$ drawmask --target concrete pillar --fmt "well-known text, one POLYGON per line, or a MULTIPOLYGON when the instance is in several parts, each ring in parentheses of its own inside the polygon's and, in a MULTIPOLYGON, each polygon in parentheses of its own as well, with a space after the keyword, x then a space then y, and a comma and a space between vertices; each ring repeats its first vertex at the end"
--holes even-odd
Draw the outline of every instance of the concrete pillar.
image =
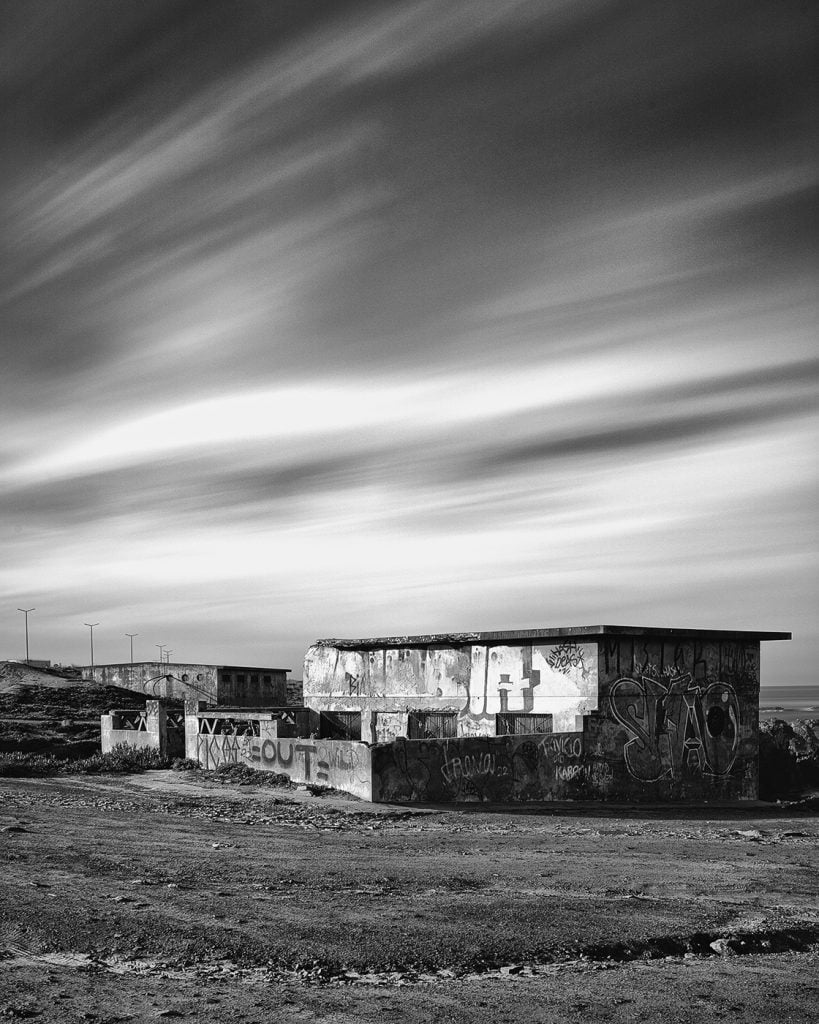
POLYGON ((198 760, 198 745, 199 725, 198 712, 206 708, 206 702, 201 700, 187 700, 184 705, 185 715, 185 757, 191 760, 198 760))

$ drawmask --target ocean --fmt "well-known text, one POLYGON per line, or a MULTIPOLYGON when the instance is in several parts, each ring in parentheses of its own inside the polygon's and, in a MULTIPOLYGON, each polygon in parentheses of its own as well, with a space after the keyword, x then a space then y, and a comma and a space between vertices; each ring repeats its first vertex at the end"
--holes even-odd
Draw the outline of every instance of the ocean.
POLYGON ((787 719, 810 718, 819 719, 819 685, 808 685, 769 687, 762 685, 760 692, 760 702, 759 717, 762 721, 777 718, 787 719))

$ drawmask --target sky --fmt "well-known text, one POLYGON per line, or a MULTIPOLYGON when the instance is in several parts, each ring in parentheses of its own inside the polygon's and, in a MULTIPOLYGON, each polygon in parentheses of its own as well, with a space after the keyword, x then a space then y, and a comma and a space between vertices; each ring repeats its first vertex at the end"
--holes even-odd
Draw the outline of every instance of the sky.
POLYGON ((174 660, 289 667, 298 679, 305 649, 314 639, 606 623, 794 632, 793 642, 762 645, 764 684, 816 683, 819 654, 819 350, 817 334, 817 147, 816 6, 808 3, 576 0, 363 3, 298 0, 1 0, 0 5, 0 606, 0 657, 24 656, 24 607, 29 614, 30 656, 87 664, 91 630, 96 663, 127 661, 131 632, 137 661, 154 658, 161 643, 174 660))

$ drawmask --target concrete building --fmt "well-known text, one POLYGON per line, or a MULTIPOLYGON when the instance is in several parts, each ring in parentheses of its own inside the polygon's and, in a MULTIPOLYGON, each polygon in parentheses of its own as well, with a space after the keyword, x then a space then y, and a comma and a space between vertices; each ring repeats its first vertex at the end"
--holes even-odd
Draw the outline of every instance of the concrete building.
POLYGON ((343 725, 346 739, 380 745, 372 750, 373 797, 386 800, 549 799, 736 800, 757 797, 759 665, 761 641, 790 639, 789 633, 672 629, 602 625, 513 631, 319 641, 308 649, 304 666, 304 704, 343 725))
MULTIPOLYGON (((93 671, 93 679, 97 684, 116 686, 144 693, 150 697, 184 701, 204 701, 209 704, 228 705, 239 707, 287 706, 287 669, 243 666, 145 662, 134 663, 95 665, 93 671)), ((83 668, 84 678, 92 678, 91 666, 83 668)))

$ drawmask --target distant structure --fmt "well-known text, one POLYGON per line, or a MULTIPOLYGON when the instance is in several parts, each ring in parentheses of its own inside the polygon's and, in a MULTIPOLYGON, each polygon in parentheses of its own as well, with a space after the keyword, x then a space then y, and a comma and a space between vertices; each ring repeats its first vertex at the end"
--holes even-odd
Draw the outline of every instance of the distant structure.
POLYGON ((24 658, 15 659, 15 663, 25 665, 30 668, 34 668, 42 670, 49 669, 51 668, 51 661, 48 659, 38 659, 30 658, 27 660, 24 658))
POLYGON ((308 649, 304 665, 304 704, 345 726, 348 739, 390 746, 372 749, 374 797, 387 800, 524 799, 751 799, 757 796, 759 666, 761 641, 790 639, 791 633, 677 629, 601 625, 509 631, 319 641, 308 649))
MULTIPOLYGON (((182 701, 203 701, 208 704, 251 708, 274 706, 286 706, 288 702, 287 669, 282 668, 155 662, 94 665, 92 678, 96 684, 116 686, 144 693, 153 700, 159 698, 182 701)), ((92 675, 91 666, 84 666, 83 675, 90 679, 92 675)))

